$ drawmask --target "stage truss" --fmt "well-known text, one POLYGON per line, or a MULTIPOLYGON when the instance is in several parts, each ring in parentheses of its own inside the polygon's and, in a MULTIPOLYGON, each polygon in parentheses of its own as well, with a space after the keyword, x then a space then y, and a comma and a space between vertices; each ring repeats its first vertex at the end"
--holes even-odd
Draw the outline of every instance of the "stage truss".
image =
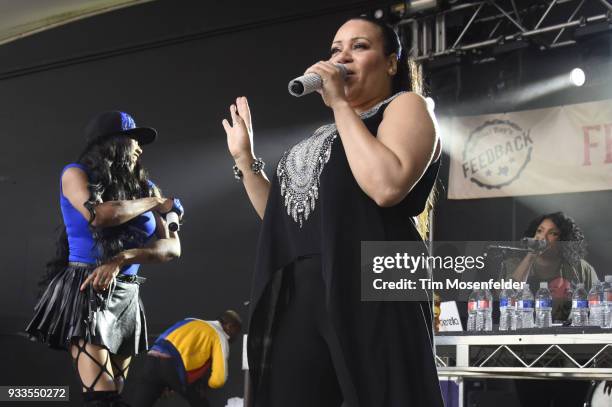
POLYGON ((612 375, 612 331, 602 329, 602 333, 534 334, 479 335, 469 336, 436 336, 438 374, 442 376, 457 377, 518 378, 523 379, 543 378, 554 379, 562 378, 571 379, 609 379, 612 375))
POLYGON ((440 9, 403 18, 395 25, 399 33, 410 40, 410 54, 418 61, 428 61, 457 58, 468 55, 481 60, 494 58, 496 54, 504 53, 534 45, 546 50, 576 44, 578 37, 609 30, 612 18, 612 0, 549 0, 545 1, 501 0, 488 0, 465 3, 457 2, 445 9, 440 9))

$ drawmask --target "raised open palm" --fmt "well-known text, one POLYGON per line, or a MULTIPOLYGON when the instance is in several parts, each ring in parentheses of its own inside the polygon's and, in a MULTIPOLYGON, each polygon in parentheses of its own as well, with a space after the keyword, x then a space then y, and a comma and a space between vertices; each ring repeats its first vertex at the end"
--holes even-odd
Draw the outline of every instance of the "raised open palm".
POLYGON ((226 118, 222 122, 227 138, 228 148, 231 155, 236 160, 248 154, 253 155, 253 134, 250 110, 248 104, 246 97, 238 97, 235 104, 230 105, 230 111, 232 122, 231 126, 226 118))

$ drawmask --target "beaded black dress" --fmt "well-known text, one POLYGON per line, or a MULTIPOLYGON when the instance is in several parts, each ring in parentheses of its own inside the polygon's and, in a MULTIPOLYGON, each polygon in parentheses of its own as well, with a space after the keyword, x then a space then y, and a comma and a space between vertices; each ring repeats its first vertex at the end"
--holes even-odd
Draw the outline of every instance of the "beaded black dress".
MULTIPOLYGON (((360 297, 360 241, 422 241, 413 219, 423 210, 438 173, 439 160, 430 164, 422 178, 403 201, 392 207, 381 208, 363 192, 352 175, 341 140, 333 123, 317 129, 312 136, 298 143, 283 155, 272 180, 258 245, 258 251, 252 286, 250 323, 247 348, 254 400, 265 390, 270 351, 274 345, 271 334, 282 284, 283 270, 301 256, 315 254, 321 257, 321 272, 324 280, 326 304, 336 341, 331 352, 343 365, 341 382, 348 383, 349 391, 344 390, 344 405, 348 407, 430 407, 443 406, 432 348, 430 312, 426 303, 412 302, 361 302, 360 297)), ((385 109, 398 93, 360 115, 371 134, 376 135, 385 109)))

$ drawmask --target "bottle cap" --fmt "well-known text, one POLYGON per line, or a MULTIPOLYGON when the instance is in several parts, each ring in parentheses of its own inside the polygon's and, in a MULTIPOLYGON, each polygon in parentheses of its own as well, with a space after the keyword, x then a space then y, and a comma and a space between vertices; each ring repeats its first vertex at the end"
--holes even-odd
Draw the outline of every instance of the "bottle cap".
POLYGON ((548 286, 548 283, 544 281, 545 282, 540 282, 540 288, 546 288, 547 290, 548 286))

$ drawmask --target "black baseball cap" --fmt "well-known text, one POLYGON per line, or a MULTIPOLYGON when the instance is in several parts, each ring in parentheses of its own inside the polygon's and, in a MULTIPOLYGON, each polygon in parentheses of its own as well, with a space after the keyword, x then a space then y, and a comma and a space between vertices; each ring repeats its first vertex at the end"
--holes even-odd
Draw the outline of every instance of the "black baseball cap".
POLYGON ((86 134, 87 142, 91 143, 110 136, 119 135, 123 135, 137 140, 140 145, 144 145, 152 143, 157 138, 157 132, 154 128, 146 127, 137 127, 133 117, 127 113, 120 111, 108 111, 99 114, 90 121, 86 128, 86 134))

